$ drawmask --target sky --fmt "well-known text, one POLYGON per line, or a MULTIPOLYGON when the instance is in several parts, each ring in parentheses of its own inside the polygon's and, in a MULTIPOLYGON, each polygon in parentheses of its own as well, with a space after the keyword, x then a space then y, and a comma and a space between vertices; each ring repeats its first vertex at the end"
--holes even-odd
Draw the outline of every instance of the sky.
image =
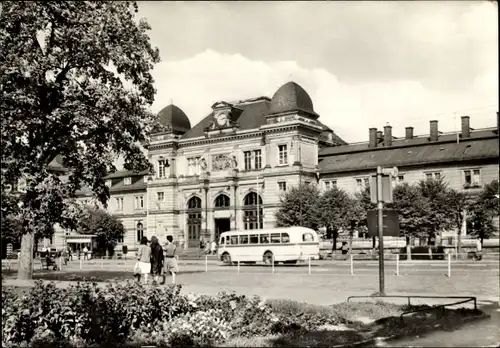
POLYGON ((155 66, 154 74, 157 93, 153 109, 156 113, 172 102, 183 110, 190 119, 192 126, 211 112, 211 105, 218 101, 229 101, 264 96, 271 97, 279 87, 289 81, 295 81, 308 92, 321 121, 350 143, 368 141, 368 128, 391 125, 394 137, 404 136, 404 127, 413 126, 415 134, 429 134, 429 120, 439 120, 439 131, 447 132, 460 130, 460 116, 471 115, 471 128, 495 127, 498 108, 498 9, 496 3, 488 1, 341 2, 291 2, 139 2, 139 17, 144 17, 153 28, 149 33, 153 45, 159 48, 162 62, 155 66))

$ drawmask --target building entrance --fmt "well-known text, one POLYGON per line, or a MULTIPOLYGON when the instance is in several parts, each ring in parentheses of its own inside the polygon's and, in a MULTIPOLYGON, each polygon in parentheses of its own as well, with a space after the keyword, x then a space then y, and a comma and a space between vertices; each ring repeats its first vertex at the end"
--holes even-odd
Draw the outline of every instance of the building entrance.
POLYGON ((215 221, 215 240, 218 242, 220 234, 227 231, 230 231, 230 219, 228 218, 216 218, 215 221))

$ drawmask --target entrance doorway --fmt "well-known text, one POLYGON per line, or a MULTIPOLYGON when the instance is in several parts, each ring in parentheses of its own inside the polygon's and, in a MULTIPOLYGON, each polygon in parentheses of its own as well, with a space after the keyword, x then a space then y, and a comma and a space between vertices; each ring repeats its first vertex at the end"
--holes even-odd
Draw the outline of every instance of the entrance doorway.
POLYGON ((219 238, 221 233, 228 231, 230 231, 230 219, 228 218, 216 218, 215 221, 215 238, 218 243, 219 238))

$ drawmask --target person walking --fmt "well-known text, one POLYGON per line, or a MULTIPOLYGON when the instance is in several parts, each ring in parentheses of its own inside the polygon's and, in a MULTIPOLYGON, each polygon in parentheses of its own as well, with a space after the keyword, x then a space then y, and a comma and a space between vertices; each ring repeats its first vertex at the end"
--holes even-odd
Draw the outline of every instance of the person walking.
POLYGON ((210 247, 210 253, 213 255, 215 255, 217 251, 217 244, 215 240, 212 240, 210 247))
POLYGON ((138 250, 138 254, 137 258, 139 262, 139 267, 141 271, 141 273, 144 277, 144 284, 147 284, 148 275, 151 271, 151 249, 147 244, 148 242, 147 237, 143 236, 141 239, 140 245, 138 250))
POLYGON ((151 273, 153 276, 153 284, 156 285, 158 284, 159 277, 162 273, 162 269, 164 264, 164 258, 163 249, 160 244, 157 237, 153 236, 151 239, 151 247, 150 245, 151 253, 151 273))
POLYGON ((165 270, 166 272, 170 272, 172 275, 172 284, 175 284, 176 280, 176 274, 178 271, 178 266, 176 258, 175 259, 176 246, 173 242, 173 238, 170 234, 168 237, 167 235, 167 244, 165 248, 165 270))
POLYGON ((84 260, 87 260, 88 258, 88 248, 85 246, 83 250, 84 256, 84 260))

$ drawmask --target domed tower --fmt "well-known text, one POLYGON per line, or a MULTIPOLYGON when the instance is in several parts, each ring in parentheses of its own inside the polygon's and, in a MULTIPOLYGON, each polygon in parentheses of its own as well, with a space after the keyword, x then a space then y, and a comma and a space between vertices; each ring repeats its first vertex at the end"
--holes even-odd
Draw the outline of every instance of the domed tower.
POLYGON ((279 88, 274 94, 271 100, 269 112, 269 115, 288 114, 292 113, 307 116, 313 119, 317 119, 319 116, 314 110, 312 100, 308 94, 301 86, 294 82, 288 82, 279 88))
POLYGON ((170 104, 164 108, 158 113, 157 122, 157 126, 154 131, 155 133, 158 132, 172 133, 176 135, 181 135, 185 133, 191 129, 191 125, 189 119, 185 113, 178 107, 176 105, 170 104))

